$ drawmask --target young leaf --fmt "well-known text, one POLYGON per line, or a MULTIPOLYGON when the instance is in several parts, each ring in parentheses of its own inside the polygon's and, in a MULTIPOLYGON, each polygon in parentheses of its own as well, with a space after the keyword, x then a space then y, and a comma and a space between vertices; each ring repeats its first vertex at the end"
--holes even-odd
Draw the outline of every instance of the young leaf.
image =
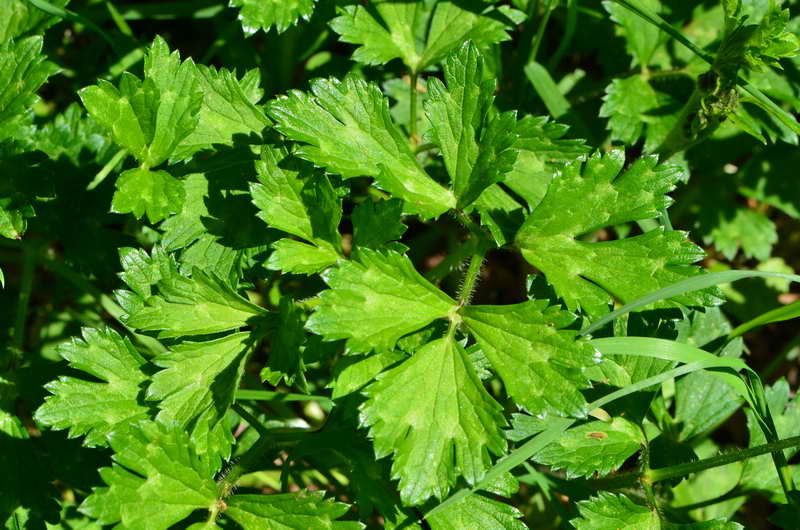
POLYGON ((320 294, 321 304, 307 322, 306 328, 328 340, 347 339, 347 347, 355 352, 382 351, 392 349, 399 338, 425 326, 434 320, 447 317, 457 307, 455 301, 427 281, 416 271, 408 258, 393 251, 383 253, 364 248, 359 252, 358 261, 346 261, 326 272, 323 277, 330 288, 320 294))
POLYGON ((603 476, 619 468, 628 458, 639 450, 646 442, 640 429, 636 424, 622 417, 616 417, 611 422, 591 421, 563 432, 558 441, 547 446, 533 457, 538 462, 559 469, 564 469, 568 478, 597 474, 603 476))
POLYGON ((369 427, 378 459, 393 454, 392 477, 400 480, 400 492, 403 503, 416 506, 431 497, 443 498, 461 475, 471 485, 481 479, 490 465, 490 454, 500 455, 505 452, 505 442, 500 430, 505 424, 500 405, 489 396, 473 369, 462 347, 449 338, 432 341, 398 366, 383 373, 363 392, 369 397, 362 407, 361 422, 369 427))
POLYGON ((331 28, 340 34, 342 42, 360 45, 353 54, 353 60, 367 64, 382 64, 399 57, 412 72, 419 72, 439 61, 464 42, 470 40, 480 47, 510 39, 507 30, 524 19, 524 14, 507 6, 493 7, 481 0, 462 0, 443 2, 399 2, 395 0, 378 0, 371 3, 370 7, 359 5, 348 5, 340 8, 339 16, 331 21, 331 28))
POLYGON ((510 148, 516 140, 515 126, 516 120, 514 112, 497 114, 493 107, 495 80, 485 78, 483 58, 474 44, 468 42, 445 60, 444 73, 447 86, 435 78, 430 78, 428 84, 429 96, 426 103, 426 110, 432 126, 433 141, 440 147, 446 167, 451 177, 453 192, 457 199, 457 206, 462 208, 473 202, 483 190, 502 179, 503 175, 511 169, 516 158, 516 152, 510 148))
POLYGON ((225 515, 238 523, 244 530, 255 530, 267 528, 314 528, 336 530, 359 530, 365 526, 357 521, 335 521, 349 511, 349 505, 325 498, 325 491, 304 491, 293 493, 265 495, 235 495, 228 500, 225 515))
POLYGON ((128 150, 139 162, 148 168, 158 166, 169 158, 178 146, 197 127, 199 111, 203 100, 203 94, 198 88, 196 67, 191 59, 181 62, 177 51, 170 54, 166 43, 158 36, 153 42, 145 59, 145 78, 143 82, 129 72, 123 75, 118 89, 106 81, 100 80, 97 84, 80 90, 80 97, 92 117, 110 130, 116 143, 128 150))
MULTIPOLYGON (((598 229, 626 222, 656 217, 671 202, 666 195, 680 176, 681 170, 673 166, 657 165, 655 157, 640 158, 623 172, 624 154, 619 150, 614 150, 602 156, 598 153, 592 156, 583 167, 577 163, 567 167, 561 177, 553 180, 544 199, 527 219, 517 235, 517 243, 527 261, 541 270, 570 309, 582 308, 591 315, 597 316, 607 312, 612 297, 628 302, 682 279, 699 274, 699 269, 690 265, 703 257, 703 251, 688 241, 682 232, 657 229, 638 236, 616 241, 590 243, 576 239, 598 229)), ((678 302, 691 305, 711 305, 719 302, 715 290, 706 290, 674 298, 678 302)))
POLYGON ((101 382, 63 376, 45 386, 52 393, 39 408, 35 415, 37 421, 56 430, 69 429, 70 437, 85 436, 84 443, 89 446, 106 445, 106 435, 113 430, 122 431, 126 425, 148 417, 148 409, 141 398, 143 384, 148 379, 142 367, 147 363, 130 342, 111 329, 100 329, 84 328, 83 339, 74 339, 59 348, 59 353, 72 367, 100 380, 101 382))
POLYGON ((387 101, 376 85, 349 76, 342 81, 331 79, 318 79, 311 84, 312 95, 297 90, 270 103, 268 113, 276 122, 275 128, 291 139, 305 144, 297 148, 294 154, 345 178, 364 176, 374 177, 377 185, 405 201, 405 208, 408 213, 418 213, 426 217, 435 217, 455 206, 454 196, 428 176, 418 163, 410 147, 408 140, 391 120, 387 101))
POLYGON ((115 184, 117 190, 112 198, 112 211, 118 213, 133 213, 137 218, 141 218, 146 214, 151 223, 156 223, 181 210, 184 198, 184 189, 180 182, 165 171, 161 170, 154 171, 141 168, 135 168, 123 172, 118 178, 115 184))
POLYGON ((172 347, 169 351, 154 358, 153 364, 163 369, 152 376, 152 380, 147 389, 146 399, 160 401, 157 420, 165 424, 175 423, 183 427, 189 426, 197 417, 204 416, 209 420, 209 427, 214 427, 222 418, 232 403, 242 375, 245 361, 250 350, 248 343, 249 333, 235 333, 221 338, 205 342, 183 342, 172 347))
POLYGON ((300 18, 308 19, 313 12, 315 0, 230 0, 229 6, 241 8, 238 18, 242 24, 242 28, 247 35, 251 35, 261 29, 267 32, 274 26, 279 34, 296 24, 300 18))
POLYGON ((166 427, 156 422, 146 421, 133 426, 127 431, 113 433, 109 438, 109 442, 115 453, 113 457, 114 466, 100 469, 101 476, 108 487, 93 488, 92 494, 81 504, 80 511, 97 519, 101 525, 118 523, 131 528, 165 529, 181 521, 195 510, 208 508, 215 504, 217 499, 217 488, 213 478, 207 475, 208 465, 196 453, 186 433, 178 427, 166 427))
POLYGON ((547 301, 542 300, 502 306, 465 306, 460 313, 468 330, 474 335, 493 367, 502 378, 508 392, 519 406, 523 406, 534 414, 585 415, 585 401, 580 390, 591 386, 583 370, 597 364, 600 359, 593 348, 585 341, 575 341, 575 332, 561 329, 574 322, 574 316, 555 307, 547 307, 547 301))

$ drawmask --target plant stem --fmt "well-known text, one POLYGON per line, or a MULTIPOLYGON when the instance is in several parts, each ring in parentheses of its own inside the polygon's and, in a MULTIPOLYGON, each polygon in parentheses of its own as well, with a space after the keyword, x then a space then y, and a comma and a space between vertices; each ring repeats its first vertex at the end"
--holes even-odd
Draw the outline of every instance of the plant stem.
POLYGON ((101 184, 108 175, 125 157, 128 153, 126 149, 121 149, 112 157, 96 175, 92 181, 88 184, 86 189, 90 191, 96 188, 100 184, 101 184))
POLYGON ((244 389, 236 392, 236 400, 242 400, 265 401, 279 401, 283 402, 296 401, 316 401, 324 405, 333 405, 332 399, 324 396, 284 393, 272 391, 260 390, 252 390, 244 389))
POLYGON ((544 14, 542 19, 538 26, 536 34, 532 43, 531 49, 528 57, 527 64, 535 61, 537 53, 544 35, 544 31, 546 27, 553 9, 553 0, 547 0, 544 9, 544 14))
POLYGON ((486 252, 486 246, 478 242, 475 250, 470 259, 470 261, 459 296, 459 306, 464 306, 468 304, 472 295, 478 279, 486 252))
POLYGON ((593 489, 619 489, 632 486, 639 482, 652 484, 686 476, 691 474, 760 456, 769 453, 780 452, 788 448, 800 446, 800 436, 796 436, 750 448, 722 454, 702 460, 661 468, 625 474, 610 478, 587 481, 588 485, 593 489))
POLYGON ((410 99, 409 134, 411 141, 414 146, 418 143, 417 136, 417 93, 418 73, 413 71, 410 76, 410 94, 409 92, 410 99))
POLYGON ((13 346, 20 351, 24 345, 25 331, 29 304, 32 288, 35 265, 38 248, 30 244, 23 246, 23 267, 15 321, 13 346))

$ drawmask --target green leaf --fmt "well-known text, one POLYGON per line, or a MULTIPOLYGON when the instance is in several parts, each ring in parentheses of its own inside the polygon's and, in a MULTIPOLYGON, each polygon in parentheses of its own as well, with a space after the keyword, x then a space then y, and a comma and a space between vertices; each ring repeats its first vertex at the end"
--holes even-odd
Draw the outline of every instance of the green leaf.
POLYGON ((440 147, 446 167, 451 178, 453 191, 460 209, 473 202, 483 190, 502 179, 503 175, 512 168, 517 154, 511 147, 516 140, 514 111, 498 114, 493 109, 495 81, 485 77, 483 58, 473 43, 467 41, 458 51, 447 58, 444 65, 445 85, 436 78, 430 78, 428 84, 429 95, 425 105, 432 127, 432 140, 440 147))
POLYGON ((128 325, 143 331, 159 331, 158 336, 164 338, 208 334, 232 330, 246 326, 250 318, 264 315, 266 310, 249 302, 238 294, 229 286, 217 278, 195 268, 191 278, 181 275, 175 268, 175 264, 162 264, 157 285, 160 295, 146 297, 128 292, 119 293, 120 303, 128 314, 125 320, 128 325))
POLYGON ((386 368, 406 358, 406 354, 396 349, 388 351, 362 356, 351 355, 344 357, 338 361, 334 368, 333 390, 332 399, 336 400, 359 390, 371 381, 386 368))
POLYGON ((351 521, 335 521, 349 511, 349 505, 324 498, 326 492, 305 490, 295 493, 264 495, 235 495, 227 501, 227 508, 224 513, 246 530, 256 530, 269 528, 306 529, 357 530, 365 527, 362 523, 351 521))
POLYGON ((617 469, 631 456, 647 443, 639 427, 634 423, 622 417, 615 417, 611 422, 593 421, 569 429, 562 434, 558 441, 547 446, 533 457, 538 462, 559 469, 565 469, 567 478, 591 476, 596 473, 601 477, 617 469))
POLYGON ((420 329, 436 319, 448 317, 457 307, 455 301, 427 281, 416 271, 408 258, 393 251, 384 253, 362 248, 356 261, 346 261, 327 271, 322 277, 330 288, 320 294, 321 304, 307 322, 306 328, 328 340, 347 339, 347 347, 355 352, 380 351, 392 349, 400 337, 420 329))
POLYGON ((717 223, 704 239, 706 243, 711 243, 730 260, 734 258, 740 248, 746 257, 763 261, 769 258, 773 247, 778 241, 778 236, 775 225, 769 218, 758 212, 744 208, 735 208, 732 218, 726 218, 722 209, 717 211, 718 215, 717 223))
POLYGON ((642 118, 659 106, 659 99, 657 93, 646 79, 640 75, 635 75, 625 78, 615 79, 607 87, 602 106, 599 113, 600 117, 609 118, 607 128, 612 132, 612 139, 627 144, 635 144, 644 133, 647 121, 642 118))
POLYGON ((305 366, 303 360, 302 347, 305 342, 304 324, 302 320, 303 310, 290 298, 285 296, 280 299, 279 312, 279 320, 276 333, 271 337, 267 364, 261 371, 261 381, 268 381, 272 386, 277 386, 282 378, 288 386, 295 384, 304 392, 308 392, 305 376, 305 366))
POLYGON ((87 150, 98 164, 105 162, 110 154, 112 143, 105 133, 105 129, 89 116, 85 114, 78 103, 71 103, 64 112, 57 114, 54 118, 37 129, 35 136, 32 141, 35 148, 47 154, 50 159, 57 160, 63 156, 69 159, 71 163, 77 167, 85 162, 85 154, 87 150))
MULTIPOLYGON (((658 27, 644 21, 638 15, 618 3, 610 1, 604 1, 603 6, 610 14, 613 21, 621 25, 626 41, 627 52, 632 56, 632 67, 638 65, 645 67, 649 65, 651 59, 661 40, 661 34, 658 27)), ((661 0, 636 0, 640 5, 654 13, 659 13, 661 6, 661 0)))
POLYGON ((236 77, 235 73, 228 70, 198 65, 195 73, 198 89, 203 93, 203 100, 198 113, 197 125, 188 136, 183 139, 170 157, 179 160, 186 159, 198 151, 211 149, 215 145, 225 145, 232 146, 238 137, 254 134, 259 135, 270 123, 263 109, 256 105, 262 96, 262 92, 258 87, 258 70, 250 70, 241 80, 236 77))
POLYGON ((251 184, 250 189, 254 204, 260 209, 258 216, 270 226, 301 238, 327 252, 335 254, 340 248, 340 238, 338 227, 342 214, 341 200, 337 196, 327 176, 315 170, 307 163, 290 157, 285 149, 263 148, 260 161, 255 162, 259 183, 251 184))
POLYGON ((402 221, 402 202, 395 199, 376 201, 366 200, 358 205, 354 210, 351 217, 353 225, 353 238, 356 245, 361 248, 365 247, 377 250, 385 248, 386 244, 400 239, 408 227, 402 221))
POLYGON ((152 363, 163 369, 154 374, 146 394, 147 399, 159 401, 157 420, 165 424, 175 423, 185 428, 201 415, 208 418, 211 428, 220 421, 232 403, 242 375, 245 361, 249 352, 248 333, 235 333, 221 338, 205 342, 183 342, 172 347, 169 351, 154 358, 152 363))
POLYGON ((123 172, 118 178, 115 184, 116 188, 112 201, 112 211, 118 213, 133 213, 138 219, 146 215, 152 223, 156 223, 181 210, 185 195, 184 189, 180 182, 165 171, 161 170, 153 171, 140 168, 135 168, 123 172))
POLYGON ((144 82, 127 72, 122 75, 119 88, 104 80, 99 80, 97 84, 82 89, 79 94, 90 115, 96 120, 111 131, 115 142, 130 152, 146 168, 158 166, 169 158, 185 138, 194 130, 198 123, 198 115, 203 99, 203 94, 198 86, 196 68, 191 58, 181 62, 177 51, 170 54, 164 39, 156 37, 146 55, 144 68, 145 76, 144 82))
POLYGON ((332 20, 330 24, 343 42, 359 45, 352 58, 358 62, 375 65, 384 64, 396 58, 402 59, 412 72, 419 72, 441 60, 464 42, 470 40, 480 47, 509 40, 508 30, 525 19, 523 14, 506 6, 494 7, 481 0, 457 0, 442 2, 407 2, 395 0, 378 0, 370 3, 369 8, 361 5, 348 5, 340 8, 338 17, 332 20))
POLYGON ((296 24, 300 18, 307 19, 313 14, 315 0, 230 0, 229 7, 242 8, 238 17, 242 24, 242 28, 247 35, 252 35, 260 29, 267 32, 274 26, 278 33, 282 33, 291 26, 296 24))
POLYGON ((621 528, 633 528, 640 530, 738 530, 744 528, 737 523, 717 520, 686 524, 675 524, 661 520, 657 511, 634 503, 627 496, 602 491, 599 495, 588 500, 578 502, 578 507, 581 517, 571 520, 570 524, 578 530, 617 530, 621 528))
POLYGON ((289 95, 270 102, 268 113, 276 122, 275 128, 289 138, 304 144, 295 149, 294 154, 345 178, 364 176, 374 177, 378 186, 406 201, 405 208, 408 213, 418 213, 426 217, 435 217, 455 206, 454 196, 428 176, 416 160, 408 141, 391 119, 387 101, 376 85, 348 76, 342 81, 334 79, 316 79, 311 85, 312 95, 294 90, 289 95))
POLYGON ((580 390, 591 386, 583 370, 597 364, 600 360, 594 349, 585 341, 575 341, 575 332, 562 329, 574 322, 574 316, 554 306, 548 307, 546 300, 501 306, 465 306, 459 311, 468 329, 476 338, 484 353, 504 382, 507 391, 518 405, 526 408, 534 414, 585 415, 585 401, 580 390))
POLYGON ((462 347, 448 337, 431 342, 398 366, 383 373, 364 392, 368 399, 362 407, 361 422, 370 428, 370 435, 374 440, 376 456, 380 458, 393 454, 392 477, 399 480, 401 498, 406 505, 417 505, 432 497, 443 498, 461 476, 471 485, 481 479, 491 464, 490 454, 499 455, 505 452, 505 443, 500 428, 505 425, 501 406, 489 396, 473 369, 462 347))
POLYGON ((267 269, 299 274, 316 274, 334 265, 342 257, 329 247, 318 247, 290 239, 284 238, 271 245, 273 250, 266 264, 267 269))
MULTIPOLYGON (((517 235, 517 242, 526 260, 542 271, 570 309, 582 308, 592 316, 601 316, 608 311, 608 305, 614 298, 628 302, 682 279, 699 274, 699 269, 690 265, 703 257, 703 251, 687 240, 683 232, 655 229, 642 235, 621 240, 593 243, 577 239, 599 229, 631 221, 657 217, 671 201, 665 194, 673 188, 681 173, 680 168, 656 164, 655 156, 640 158, 623 172, 624 154, 617 149, 602 156, 596 152, 583 167, 578 163, 568 166, 561 177, 553 180, 544 199, 527 219, 517 235)), ((677 302, 689 305, 710 305, 719 302, 715 291, 707 290, 675 298, 677 302)))
POLYGON ((114 464, 111 468, 102 468, 99 473, 108 487, 93 488, 92 494, 84 501, 80 508, 82 512, 97 519, 100 524, 120 523, 126 527, 157 530, 166 529, 181 521, 196 510, 209 508, 217 502, 217 486, 209 474, 208 464, 196 454, 187 434, 177 426, 167 427, 155 422, 142 422, 127 431, 113 433, 108 441, 115 452, 113 456, 114 464))
POLYGON ((478 494, 468 496, 444 510, 426 519, 432 530, 458 530, 470 528, 485 530, 523 530, 529 527, 519 519, 523 515, 516 507, 478 494))
POLYGON ((69 429, 70 437, 85 436, 84 444, 91 446, 106 445, 106 436, 114 429, 121 433, 126 425, 148 417, 148 409, 141 400, 142 388, 147 377, 143 369, 146 362, 130 342, 111 329, 83 328, 83 339, 74 339, 60 347, 58 351, 71 367, 100 380, 94 381, 65 375, 45 386, 51 394, 35 413, 36 421, 57 430, 69 429))
POLYGON ((563 137, 570 127, 553 121, 546 116, 526 116, 517 122, 516 131, 519 136, 513 147, 518 150, 517 158, 511 170, 505 175, 504 184, 525 200, 531 210, 535 208, 545 195, 552 179, 570 163, 584 160, 591 150, 583 140, 567 139, 563 137))
MULTIPOLYGON (((48 27, 57 22, 56 18, 35 7, 31 4, 23 0, 6 0, 0 3, 0 42, 5 42, 28 33, 41 33, 48 27)), ((65 6, 69 0, 53 0, 51 3, 59 7, 65 6)))
POLYGON ((39 99, 36 92, 46 81, 49 77, 58 71, 58 67, 44 58, 41 54, 43 43, 42 37, 28 37, 17 41, 0 39, 0 86, 5 87, 0 93, 0 141, 6 139, 14 130, 13 124, 29 113, 31 108, 39 99))

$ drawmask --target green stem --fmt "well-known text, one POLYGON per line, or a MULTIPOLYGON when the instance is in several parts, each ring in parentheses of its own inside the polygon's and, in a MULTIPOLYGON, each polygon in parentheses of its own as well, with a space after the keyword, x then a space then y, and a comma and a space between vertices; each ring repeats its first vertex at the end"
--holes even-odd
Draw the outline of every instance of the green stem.
POLYGON ((438 264, 433 268, 425 273, 425 278, 430 282, 434 284, 438 284, 463 262, 470 255, 476 250, 476 239, 471 237, 459 245, 438 264))
POLYGON ((417 145, 417 140, 416 136, 417 132, 417 93, 418 73, 414 72, 410 74, 410 92, 409 94, 410 98, 409 135, 413 145, 417 145))
POLYGON ((254 429, 260 434, 262 438, 269 438, 270 434, 269 430, 254 416, 239 403, 232 403, 231 408, 254 429))
POLYGON ((479 242, 471 258, 463 283, 459 296, 459 305, 464 306, 468 304, 476 285, 483 263, 487 247, 479 242))
POLYGON ((535 61, 537 53, 544 35, 545 30, 551 14, 553 10, 553 0, 547 0, 544 10, 544 14, 542 19, 538 26, 536 35, 535 35, 528 58, 527 65, 535 61))
POLYGON ((325 405, 333 405, 333 401, 330 398, 323 396, 286 393, 262 390, 250 390, 244 389, 236 392, 236 400, 267 401, 280 401, 284 402, 297 401, 315 401, 325 405))
POLYGON ((800 446, 800 436, 797 436, 750 448, 722 454, 702 460, 680 464, 663 468, 650 469, 646 472, 637 472, 624 474, 609 478, 587 481, 588 485, 593 489, 604 490, 619 489, 633 486, 638 482, 653 484, 687 476, 691 474, 745 460, 770 453, 781 452, 786 449, 793 447, 800 446))
POLYGON ((556 50, 549 61, 547 67, 549 71, 554 71, 566 51, 569 47, 574 36, 577 24, 578 4, 578 0, 567 0, 567 8, 566 23, 564 33, 556 50))
POLYGON ((128 153, 126 149, 121 149, 112 157, 96 175, 86 188, 89 191, 93 190, 100 184, 101 184, 108 175, 125 157, 128 153))
POLYGON ((13 346, 18 350, 23 349, 25 338, 25 329, 33 282, 33 277, 38 249, 39 248, 27 243, 23 248, 23 267, 15 321, 13 346))

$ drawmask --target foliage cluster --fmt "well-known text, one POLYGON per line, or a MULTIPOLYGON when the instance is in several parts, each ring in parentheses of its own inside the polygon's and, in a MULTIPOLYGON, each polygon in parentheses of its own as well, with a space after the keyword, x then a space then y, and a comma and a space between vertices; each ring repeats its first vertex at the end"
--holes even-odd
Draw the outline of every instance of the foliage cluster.
POLYGON ((786 322, 800 315, 800 302, 791 285, 800 281, 800 195, 797 178, 800 99, 800 12, 794 1, 570 0, 217 0, 137 3, 105 0, 0 0, 0 310, 5 319, 0 342, 0 519, 5 528, 385 528, 476 529, 560 528, 725 529, 800 526, 800 402, 795 398, 799 337, 786 322))

